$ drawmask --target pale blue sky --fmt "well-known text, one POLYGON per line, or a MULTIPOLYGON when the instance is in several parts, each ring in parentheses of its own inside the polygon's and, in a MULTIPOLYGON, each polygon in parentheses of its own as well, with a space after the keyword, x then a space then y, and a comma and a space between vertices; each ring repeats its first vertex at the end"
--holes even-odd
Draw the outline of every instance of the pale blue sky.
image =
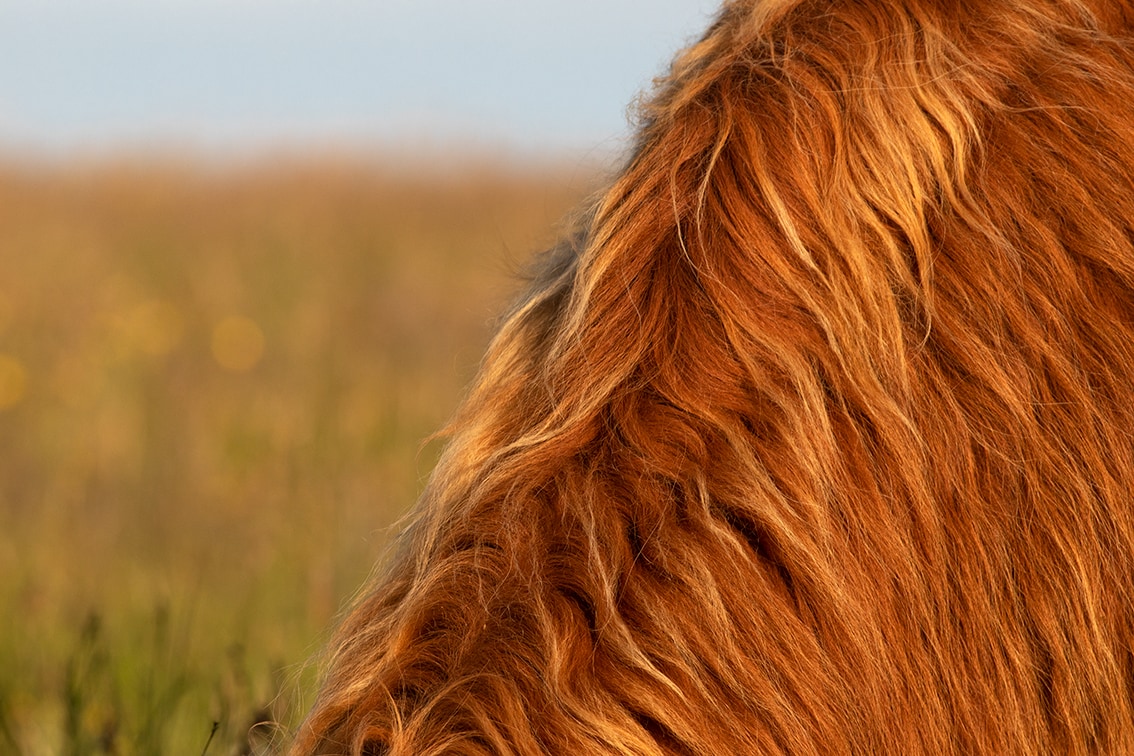
POLYGON ((673 53, 705 28, 718 0, 0 0, 0 150, 53 154, 172 146, 202 150, 269 149, 281 146, 402 145, 409 149, 478 145, 539 152, 618 149, 627 134, 626 106, 666 66, 673 53))

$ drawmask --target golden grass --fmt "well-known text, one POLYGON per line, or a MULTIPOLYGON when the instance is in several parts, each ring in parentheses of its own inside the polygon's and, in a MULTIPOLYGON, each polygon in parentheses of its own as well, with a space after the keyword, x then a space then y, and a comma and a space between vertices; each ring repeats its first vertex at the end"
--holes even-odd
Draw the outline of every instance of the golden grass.
POLYGON ((261 727, 247 743, 247 729, 260 719, 292 724, 312 679, 303 663, 319 646, 334 615, 379 557, 386 526, 413 502, 437 450, 419 445, 451 413, 530 251, 550 242, 559 218, 589 188, 586 172, 529 172, 483 165, 457 171, 382 169, 382 160, 287 161, 228 171, 155 162, 0 169, 0 501, 0 752, 201 752, 215 720, 220 723, 209 753, 266 747, 280 733, 261 727))

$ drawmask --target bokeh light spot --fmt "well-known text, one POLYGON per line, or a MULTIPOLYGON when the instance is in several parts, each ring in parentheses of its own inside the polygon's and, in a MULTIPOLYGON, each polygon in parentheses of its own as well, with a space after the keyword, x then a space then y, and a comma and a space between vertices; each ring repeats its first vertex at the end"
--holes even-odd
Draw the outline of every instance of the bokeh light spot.
POLYGON ((16 405, 24 398, 27 387, 27 372, 22 362, 12 356, 0 353, 0 410, 4 410, 16 405))
POLYGON ((217 363, 224 368, 236 372, 246 372, 258 364, 264 354, 265 342, 263 331, 256 322, 246 317, 234 316, 223 319, 215 326, 212 336, 212 353, 217 363))

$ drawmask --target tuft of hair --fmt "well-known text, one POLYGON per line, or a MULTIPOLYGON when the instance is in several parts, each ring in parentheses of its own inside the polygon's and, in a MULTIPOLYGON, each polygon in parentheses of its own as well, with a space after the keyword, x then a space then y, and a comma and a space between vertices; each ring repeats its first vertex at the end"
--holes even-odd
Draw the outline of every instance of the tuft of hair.
POLYGON ((505 321, 450 432, 449 445, 387 566, 345 619, 332 643, 321 693, 294 741, 293 753, 416 756, 448 754, 1133 754, 1134 741, 1134 3, 1113 0, 736 0, 725 5, 703 38, 679 56, 644 106, 637 145, 622 173, 588 211, 580 232, 549 255, 531 292, 505 321))

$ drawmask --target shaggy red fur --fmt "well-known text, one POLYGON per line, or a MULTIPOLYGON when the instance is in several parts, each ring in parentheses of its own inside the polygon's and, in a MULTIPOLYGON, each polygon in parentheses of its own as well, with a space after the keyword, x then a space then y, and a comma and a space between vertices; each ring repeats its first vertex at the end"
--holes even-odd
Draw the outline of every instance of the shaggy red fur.
POLYGON ((508 319, 487 355, 479 380, 451 428, 451 442, 386 569, 337 631, 320 696, 294 742, 294 754, 1134 754, 1134 3, 1100 0, 735 0, 657 86, 629 164, 588 215, 582 232, 551 255, 533 291, 508 319))

